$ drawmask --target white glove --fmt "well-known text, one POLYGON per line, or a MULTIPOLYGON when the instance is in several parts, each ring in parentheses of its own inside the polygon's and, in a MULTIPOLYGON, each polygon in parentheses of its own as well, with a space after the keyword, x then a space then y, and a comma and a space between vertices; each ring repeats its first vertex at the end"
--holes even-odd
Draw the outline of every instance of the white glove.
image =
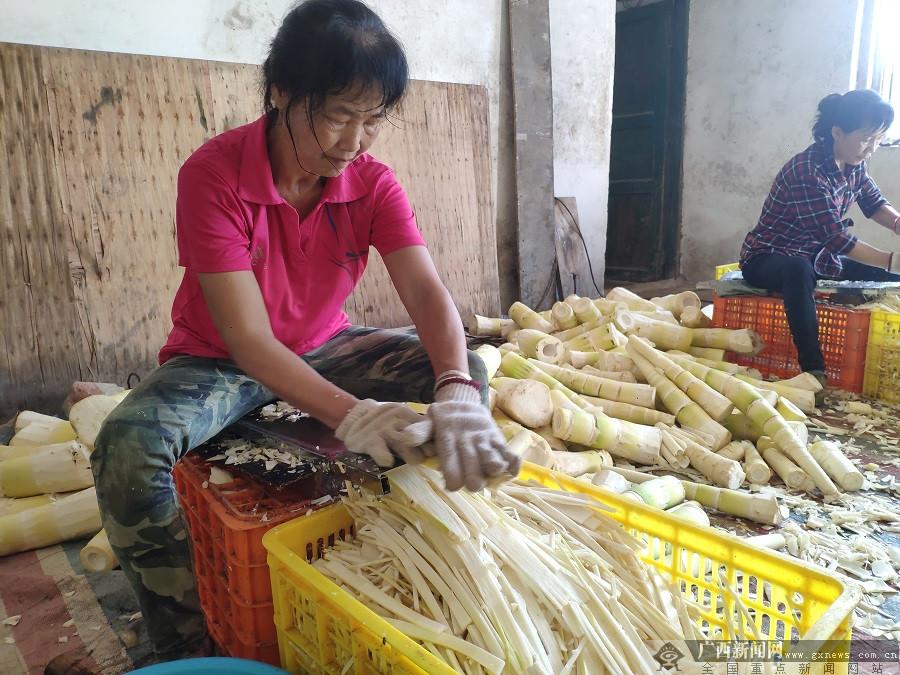
POLYGON ((423 445, 429 440, 433 441, 433 451, 438 456, 446 488, 452 491, 465 487, 473 491, 483 488, 488 479, 506 474, 513 476, 518 474, 522 459, 508 449, 505 439, 498 429, 487 408, 482 405, 480 395, 474 387, 459 383, 453 383, 440 388, 424 419, 413 424, 404 432, 403 446, 410 447, 423 445))
POLYGON ((890 273, 900 274, 900 253, 896 252, 890 254, 890 258, 889 265, 887 271, 892 272, 890 273))
POLYGON ((416 445, 404 443, 402 432, 410 425, 422 419, 420 415, 404 404, 393 402, 378 402, 371 399, 365 399, 356 404, 345 417, 335 431, 335 436, 346 445, 347 449, 358 454, 368 454, 380 467, 392 467, 395 462, 395 452, 407 463, 414 464, 422 462, 425 456, 421 448, 416 445))

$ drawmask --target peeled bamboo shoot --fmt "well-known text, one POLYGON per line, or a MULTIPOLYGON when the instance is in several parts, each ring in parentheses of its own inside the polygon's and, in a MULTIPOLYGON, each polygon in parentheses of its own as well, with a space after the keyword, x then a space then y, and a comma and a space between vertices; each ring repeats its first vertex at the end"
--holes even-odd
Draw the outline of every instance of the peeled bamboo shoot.
POLYGON ((90 572, 100 572, 109 571, 118 566, 118 561, 112 549, 107 536, 104 530, 100 530, 80 552, 80 557, 83 567, 90 572))
POLYGON ((509 317, 522 329, 528 328, 541 331, 545 333, 549 333, 553 331, 553 325, 532 309, 520 302, 515 302, 509 309, 509 317))
POLYGON ((588 365, 580 369, 582 372, 606 379, 614 380, 623 382, 636 383, 637 381, 633 373, 629 371, 611 371, 601 370, 588 365))
POLYGON ((578 325, 579 322, 574 313, 572 306, 565 302, 556 302, 553 306, 551 312, 552 314, 554 327, 559 330, 565 330, 573 328, 578 325))
POLYGON ((657 348, 665 350, 684 350, 690 347, 692 340, 692 329, 675 324, 671 324, 650 319, 645 316, 626 311, 616 311, 615 322, 618 328, 627 335, 635 335, 650 340, 657 348))
POLYGON ((734 403, 677 363, 642 339, 633 335, 629 340, 627 348, 630 354, 636 353, 648 361, 708 413, 715 421, 720 422, 732 413, 734 409, 734 403))
POLYGON ((694 329, 699 328, 707 328, 712 324, 711 320, 699 307, 689 307, 685 309, 680 318, 682 324, 686 327, 694 329))
POLYGON ((92 487, 47 504, 13 514, 0 516, 0 556, 49 546, 69 540, 96 534, 101 529, 100 512, 97 504, 95 488, 92 487))
POLYGON ((15 432, 19 432, 31 423, 38 422, 44 425, 54 425, 61 421, 60 418, 29 410, 23 410, 16 415, 13 427, 15 432))
POLYGON ((51 421, 37 420, 26 425, 21 430, 17 431, 10 441, 10 446, 15 447, 48 445, 76 440, 77 435, 74 428, 68 421, 50 417, 51 421))
POLYGON ((741 354, 755 356, 763 349, 764 343, 761 338, 755 331, 748 329, 739 329, 735 330, 722 328, 699 328, 693 330, 692 346, 727 350, 741 354))
POLYGON ((595 485, 613 492, 620 494, 629 489, 630 485, 624 477, 609 468, 603 468, 594 475, 592 482, 595 485))
POLYGON ((755 443, 763 434, 762 430, 756 425, 745 415, 741 412, 735 411, 727 418, 722 423, 732 434, 735 439, 750 441, 755 443))
POLYGON ((733 441, 718 451, 717 454, 732 460, 738 461, 742 460, 745 454, 746 450, 745 442, 739 441, 733 441))
POLYGON ((531 428, 537 428, 549 425, 553 414, 553 405, 550 398, 550 389, 544 384, 535 380, 529 379, 495 378, 491 383, 498 393, 497 406, 510 417, 524 426, 531 428))
POLYGON ((32 446, 28 445, 24 446, 16 446, 0 445, 0 462, 20 457, 28 456, 35 448, 41 446, 32 446))
POLYGON ((686 308, 693 307, 700 308, 701 304, 699 296, 695 293, 691 291, 687 291, 679 293, 659 297, 651 298, 651 302, 663 309, 670 311, 677 317, 680 317, 686 308))
POLYGON ((737 489, 744 482, 745 474, 739 462, 717 454, 693 442, 687 442, 685 449, 685 453, 690 461, 691 465, 716 485, 730 489, 737 489))
POLYGON ((514 327, 515 323, 512 319, 492 318, 480 316, 474 313, 470 320, 468 327, 469 333, 474 336, 495 337, 502 337, 504 328, 514 327))
POLYGON ((77 434, 79 439, 89 450, 93 450, 95 441, 105 419, 119 404, 118 400, 110 396, 99 394, 86 397, 75 403, 70 410, 69 419, 77 434))
POLYGON ((597 377, 581 372, 567 369, 531 359, 530 363, 539 368, 566 386, 579 393, 606 399, 652 408, 655 404, 656 390, 651 386, 643 384, 620 382, 597 377))
POLYGON ((585 395, 582 397, 592 405, 601 408, 608 416, 648 426, 654 426, 659 423, 670 425, 675 424, 675 417, 667 413, 650 408, 585 395))
POLYGON ((584 452, 553 451, 553 458, 552 469, 573 477, 579 477, 588 473, 595 473, 613 464, 609 453, 604 450, 592 450, 584 452))
POLYGON ((757 450, 756 447, 748 443, 745 453, 743 467, 749 483, 754 484, 765 484, 769 482, 772 476, 772 471, 768 465, 763 459, 757 450))
POLYGON ((680 480, 671 476, 661 476, 635 485, 623 494, 631 492, 639 496, 642 502, 650 506, 661 509, 667 509, 684 501, 685 497, 685 489, 680 480))
POLYGON ((843 489, 849 491, 857 491, 863 487, 865 480, 863 475, 856 467, 843 453, 838 445, 832 441, 818 441, 809 446, 810 453, 826 472, 843 489))
POLYGON ((686 501, 678 505, 667 510, 668 514, 691 523, 699 527, 710 527, 711 523, 709 516, 699 503, 695 501, 686 501))
POLYGON ((563 361, 565 354, 565 348, 560 340, 548 334, 532 329, 524 329, 517 332, 516 340, 523 354, 530 358, 534 358, 546 363, 557 364, 563 361))
POLYGON ((681 425, 690 429, 696 429, 713 437, 713 449, 724 447, 731 439, 731 434, 727 429, 710 417, 702 407, 692 400, 648 361, 634 351, 631 356, 649 384, 655 387, 664 405, 676 418, 681 425))
MULTIPOLYGON (((726 514, 748 519, 761 524, 776 525, 780 523, 783 517, 775 494, 750 493, 681 480, 687 499, 696 501, 704 506, 726 514)), ((632 482, 643 482, 653 479, 653 475, 618 467, 609 468, 632 482)))
POLYGON ((45 494, 22 498, 0 498, 0 516, 18 513, 29 509, 48 504, 65 495, 45 494))
POLYGON ((569 362, 576 368, 580 369, 588 365, 606 371, 631 372, 635 368, 634 363, 626 354, 615 352, 606 351, 594 352, 583 352, 575 350, 568 353, 569 362))
POLYGON ((764 436, 757 442, 757 447, 764 460, 781 479, 787 487, 811 492, 816 487, 805 471, 779 450, 772 439, 764 436))
POLYGON ((563 440, 593 448, 607 450, 611 453, 639 463, 650 464, 658 461, 661 442, 661 435, 658 429, 607 417, 595 409, 589 411, 559 407, 554 410, 552 428, 554 434, 563 440))
POLYGON ((88 449, 77 440, 38 448, 26 456, 0 462, 0 494, 9 497, 28 497, 53 492, 63 492, 79 490, 93 485, 93 477, 90 466, 88 449))
POLYGON ((622 287, 616 287, 609 291, 606 296, 607 300, 619 303, 623 303, 631 309, 642 311, 655 311, 657 306, 652 302, 641 297, 631 291, 622 287))
POLYGON ((474 351, 484 362, 487 374, 487 380, 489 381, 494 378, 499 367, 502 356, 501 352, 495 347, 491 345, 484 344, 477 347, 474 351))
POLYGON ((582 324, 597 321, 602 315, 598 307, 588 298, 581 298, 571 305, 573 311, 578 322, 582 324))
POLYGON ((722 362, 725 360, 725 349, 701 347, 693 345, 685 351, 689 355, 713 361, 722 362))

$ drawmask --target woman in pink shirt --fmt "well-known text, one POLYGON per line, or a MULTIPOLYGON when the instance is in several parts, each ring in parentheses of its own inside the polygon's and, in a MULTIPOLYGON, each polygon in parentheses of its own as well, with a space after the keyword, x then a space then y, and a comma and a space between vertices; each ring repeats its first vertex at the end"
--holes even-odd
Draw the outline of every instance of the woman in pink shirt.
POLYGON ((160 364, 108 418, 98 438, 92 461, 104 527, 126 575, 137 592, 151 640, 163 660, 203 652, 207 634, 193 579, 188 536, 180 515, 170 472, 184 454, 257 407, 280 397, 330 426, 351 451, 369 454, 384 467, 393 464, 395 453, 408 462, 422 461, 421 442, 431 438, 449 489, 479 489, 489 477, 518 472, 518 458, 509 453, 485 405, 487 393, 484 364, 467 349, 459 316, 423 242, 406 194, 390 169, 367 153, 392 108, 401 100, 407 85, 407 63, 401 46, 372 11, 356 0, 306 0, 288 13, 276 35, 264 65, 264 115, 256 121, 210 139, 185 162, 178 176, 177 227, 180 264, 186 269, 171 312, 174 328, 160 354, 160 364), (378 249, 417 332, 353 327, 341 306, 362 276, 371 245, 378 249), (432 403, 425 418, 414 413, 401 402, 409 399, 432 403))

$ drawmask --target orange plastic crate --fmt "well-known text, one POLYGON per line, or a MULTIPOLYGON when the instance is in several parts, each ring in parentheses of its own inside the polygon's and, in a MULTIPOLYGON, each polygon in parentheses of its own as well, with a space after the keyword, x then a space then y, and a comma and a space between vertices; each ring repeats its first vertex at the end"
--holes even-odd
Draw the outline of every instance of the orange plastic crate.
POLYGON ((238 476, 229 484, 217 485, 208 482, 210 467, 202 457, 190 453, 175 467, 174 478, 192 540, 194 567, 201 602, 213 639, 230 656, 264 661, 276 665, 280 664, 273 610, 271 582, 262 537, 272 527, 305 513, 310 509, 308 500, 281 496, 247 478, 238 476))
MULTIPOLYGON (((783 300, 777 298, 754 296, 715 297, 713 321, 714 327, 754 329, 765 341, 765 348, 758 355, 751 357, 735 354, 727 355, 730 361, 758 369, 764 375, 783 379, 797 375, 800 371, 797 355, 784 310, 783 300)), ((824 303, 817 303, 820 342, 826 363, 829 386, 857 393, 862 391, 870 320, 870 312, 854 310, 824 303)))

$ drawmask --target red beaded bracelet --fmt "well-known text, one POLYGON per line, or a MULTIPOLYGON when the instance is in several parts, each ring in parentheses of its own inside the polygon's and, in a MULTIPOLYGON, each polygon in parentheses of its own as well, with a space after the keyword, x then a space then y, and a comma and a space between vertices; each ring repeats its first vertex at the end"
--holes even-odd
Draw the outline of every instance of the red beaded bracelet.
POLYGON ((476 389, 480 393, 481 393, 483 386, 479 381, 472 379, 468 379, 461 377, 449 377, 438 382, 434 388, 434 393, 436 394, 438 390, 449 384, 457 383, 467 385, 476 389))

